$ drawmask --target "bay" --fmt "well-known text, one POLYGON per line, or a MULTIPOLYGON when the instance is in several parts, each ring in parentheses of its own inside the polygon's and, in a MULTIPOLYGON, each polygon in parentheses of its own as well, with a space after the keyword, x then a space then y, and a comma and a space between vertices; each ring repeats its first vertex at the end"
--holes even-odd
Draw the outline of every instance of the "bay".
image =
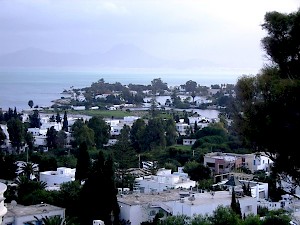
POLYGON ((139 71, 100 71, 79 70, 75 71, 62 69, 62 70, 36 69, 24 70, 20 69, 16 70, 5 70, 1 69, 0 74, 1 81, 0 84, 0 107, 3 110, 16 107, 18 111, 24 110, 29 108, 28 103, 29 100, 33 100, 34 104, 41 107, 50 106, 53 104, 53 100, 61 98, 64 95, 61 95, 62 91, 70 89, 70 87, 81 88, 90 86, 93 82, 97 82, 99 79, 103 78, 105 82, 112 83, 119 82, 124 85, 132 83, 133 84, 141 84, 146 85, 151 84, 152 79, 160 78, 170 86, 185 84, 189 80, 195 81, 199 84, 207 86, 214 84, 228 83, 233 84, 236 82, 237 76, 228 74, 227 73, 221 74, 182 73, 176 73, 164 72, 158 73, 146 71, 147 72, 139 71))

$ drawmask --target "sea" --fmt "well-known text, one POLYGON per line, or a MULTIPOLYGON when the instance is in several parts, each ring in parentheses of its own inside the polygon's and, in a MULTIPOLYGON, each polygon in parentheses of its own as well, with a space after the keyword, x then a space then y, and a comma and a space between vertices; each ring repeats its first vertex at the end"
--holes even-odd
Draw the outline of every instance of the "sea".
POLYGON ((16 108, 18 112, 29 108, 28 101, 31 100, 34 102, 34 106, 47 107, 53 105, 53 100, 60 99, 64 90, 68 90, 72 88, 80 88, 89 87, 92 83, 104 78, 104 82, 112 83, 119 82, 124 85, 130 84, 139 84, 146 85, 150 84, 153 79, 159 78, 170 86, 185 84, 188 80, 192 80, 201 85, 208 86, 215 84, 221 84, 225 83, 230 84, 235 84, 238 78, 241 74, 230 73, 226 72, 217 74, 209 73, 168 72, 142 71, 116 71, 86 70, 46 69, 27 69, 0 69, 0 108, 5 111, 9 108, 16 108))

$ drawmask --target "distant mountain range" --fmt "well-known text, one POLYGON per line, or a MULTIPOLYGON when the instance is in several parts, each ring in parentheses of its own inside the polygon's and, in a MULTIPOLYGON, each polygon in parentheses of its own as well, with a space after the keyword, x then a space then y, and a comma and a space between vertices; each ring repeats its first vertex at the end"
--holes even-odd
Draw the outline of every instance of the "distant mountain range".
POLYGON ((110 69, 111 68, 155 68, 178 69, 192 69, 206 67, 218 67, 220 66, 210 61, 194 59, 182 61, 170 60, 163 59, 153 56, 133 45, 125 45, 118 45, 103 53, 82 54, 76 53, 60 53, 47 51, 36 48, 29 48, 6 54, 0 55, 0 67, 75 67, 93 67, 110 69))

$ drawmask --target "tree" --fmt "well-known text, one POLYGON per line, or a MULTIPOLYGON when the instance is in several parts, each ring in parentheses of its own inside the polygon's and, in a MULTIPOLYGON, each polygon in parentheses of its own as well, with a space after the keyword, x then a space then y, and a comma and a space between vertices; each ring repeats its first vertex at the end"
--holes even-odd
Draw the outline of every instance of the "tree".
POLYGON ((8 130, 9 136, 10 142, 11 140, 11 145, 16 148, 19 153, 20 148, 24 145, 25 137, 25 129, 24 125, 20 120, 19 118, 14 118, 13 116, 7 123, 8 130))
POLYGON ((81 181, 87 178, 90 171, 90 163, 91 165, 90 157, 88 151, 87 146, 88 145, 84 142, 80 144, 79 149, 79 153, 77 159, 76 170, 75 175, 75 179, 81 181))
POLYGON ((53 216, 47 216, 43 217, 40 219, 38 219, 35 215, 35 219, 39 222, 42 222, 43 225, 63 225, 65 224, 65 220, 60 216, 59 215, 55 215, 53 216))
POLYGON ((264 67, 257 76, 253 77, 248 76, 244 76, 239 79, 236 86, 236 100, 233 126, 240 137, 254 152, 265 151, 274 162, 274 166, 282 178, 292 177, 294 185, 300 185, 300 166, 296 149, 300 147, 298 136, 300 125, 300 121, 299 117, 300 111, 300 84, 299 67, 300 63, 299 52, 299 26, 300 10, 290 14, 284 14, 276 12, 270 12, 265 15, 265 22, 262 27, 267 31, 268 35, 262 40, 262 44, 271 62, 271 64, 264 67))
POLYGON ((51 126, 51 127, 47 129, 46 138, 47 143, 47 147, 50 149, 54 149, 57 148, 57 136, 58 132, 55 130, 54 126, 51 126))
POLYGON ((268 35, 262 39, 262 44, 265 51, 269 58, 279 69, 281 78, 298 79, 300 78, 299 69, 300 71, 300 62, 299 64, 300 56, 299 48, 300 46, 300 22, 299 24, 300 16, 300 8, 298 11, 288 14, 280 13, 275 11, 266 13, 264 18, 265 22, 262 26, 263 29, 267 31, 268 35))
POLYGON ((68 122, 67 113, 65 110, 64 114, 63 123, 62 129, 66 132, 68 132, 68 122))
POLYGON ((148 124, 145 129, 145 133, 143 136, 143 143, 142 141, 143 146, 143 150, 152 150, 157 148, 164 149, 166 146, 166 142, 164 126, 164 121, 160 118, 153 118, 148 121, 148 124))
POLYGON ((233 186, 232 188, 232 192, 231 207, 232 211, 236 213, 241 219, 242 217, 239 201, 236 198, 236 196, 235 191, 233 186))
POLYGON ((81 205, 84 205, 80 214, 81 224, 91 224, 93 220, 98 219, 103 220, 106 225, 112 225, 111 216, 112 214, 116 220, 118 217, 119 209, 116 196, 117 192, 114 183, 114 171, 112 159, 110 158, 106 160, 104 156, 102 151, 100 151, 97 159, 94 164, 92 172, 87 179, 84 184, 80 195, 80 199, 81 205))
POLYGON ((26 162, 22 163, 19 169, 20 175, 21 175, 25 176, 28 180, 32 180, 31 178, 36 175, 38 175, 39 170, 37 165, 31 162, 26 162))
POLYGON ((184 166, 184 172, 188 173, 188 174, 191 179, 191 180, 198 181, 211 178, 210 175, 211 175, 211 171, 210 171, 209 167, 205 166, 202 164, 195 161, 188 161, 184 166))
POLYGON ((31 108, 32 108, 34 104, 33 100, 29 100, 28 102, 28 106, 31 108))
POLYGON ((95 136, 94 131, 85 124, 80 122, 77 123, 75 122, 72 129, 73 131, 72 135, 73 134, 75 146, 79 146, 80 144, 84 142, 86 143, 88 147, 93 146, 95 143, 95 136))
POLYGON ((70 182, 66 182, 61 184, 60 187, 60 191, 59 191, 61 202, 58 202, 58 205, 62 207, 66 208, 66 214, 71 217, 73 218, 78 216, 80 213, 81 208, 79 200, 80 200, 81 185, 79 181, 72 181, 70 182))
POLYGON ((38 110, 33 110, 33 114, 29 116, 30 126, 32 128, 40 128, 41 126, 41 122, 39 112, 38 110))
POLYGON ((9 180, 13 180, 16 178, 16 174, 17 166, 15 163, 16 159, 16 155, 14 154, 10 154, 4 155, 4 153, 0 152, 0 179, 9 180))
POLYGON ((133 147, 137 152, 140 152, 142 148, 142 138, 144 134, 146 126, 145 121, 142 119, 137 119, 133 124, 130 131, 130 140, 133 147))
POLYGON ((156 78, 151 81, 152 91, 154 95, 157 93, 162 93, 165 91, 163 90, 168 90, 168 88, 167 83, 165 83, 160 79, 162 78, 156 78))
POLYGON ((32 151, 34 146, 34 138, 32 134, 33 133, 27 132, 26 131, 25 137, 25 141, 27 145, 29 150, 32 151))
POLYGON ((56 117, 55 118, 57 123, 61 123, 61 117, 59 112, 57 111, 56 117))
POLYGON ((169 146, 176 144, 176 142, 178 135, 175 122, 173 119, 168 119, 168 121, 167 119, 165 123, 166 139, 166 145, 169 146))
POLYGON ((94 133, 95 143, 97 148, 102 148, 104 144, 106 144, 108 141, 110 133, 110 126, 106 123, 102 117, 97 116, 93 116, 88 122, 87 126, 91 129, 92 129, 94 133))
POLYGON ((67 135, 65 131, 63 130, 61 130, 57 132, 56 141, 57 147, 60 148, 64 148, 66 144, 67 135))
POLYGON ((197 82, 190 80, 186 82, 185 86, 185 90, 186 92, 190 92, 191 93, 196 91, 197 86, 197 82))
POLYGON ((213 224, 216 225, 226 225, 239 224, 240 219, 239 216, 237 216, 235 212, 233 212, 231 208, 220 205, 220 206, 217 207, 210 219, 213 224))

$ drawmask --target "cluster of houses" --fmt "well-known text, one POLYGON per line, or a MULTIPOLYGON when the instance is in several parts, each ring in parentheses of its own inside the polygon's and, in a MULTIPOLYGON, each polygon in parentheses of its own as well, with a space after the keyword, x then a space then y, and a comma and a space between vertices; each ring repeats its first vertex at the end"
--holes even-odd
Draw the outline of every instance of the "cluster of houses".
MULTIPOLYGON (((62 123, 50 122, 51 114, 43 114, 40 118, 41 124, 41 128, 28 128, 28 132, 32 133, 34 140, 34 146, 42 149, 47 150, 47 132, 52 126, 56 131, 60 131, 62 128, 62 123)), ((105 118, 106 123, 110 126, 110 138, 106 146, 114 145, 117 141, 116 137, 120 134, 122 128, 126 125, 131 127, 136 120, 140 118, 136 116, 127 116, 122 119, 117 119, 105 118)), ((215 121, 218 119, 211 119, 200 116, 195 117, 188 117, 190 124, 184 122, 182 118, 176 125, 177 132, 181 135, 186 135, 190 129, 193 129, 194 124, 197 123, 199 127, 206 127, 210 123, 215 121)), ((4 132, 7 138, 6 139, 3 146, 0 148, 5 149, 9 152, 14 151, 10 144, 9 135, 6 124, 0 124, 1 128, 4 132)), ((69 130, 76 120, 79 119, 89 120, 91 117, 82 115, 74 116, 70 115, 68 118, 68 122, 69 130)), ((70 145, 72 138, 71 132, 66 132, 67 136, 65 143, 65 147, 70 147, 70 145)), ((183 139, 183 145, 192 145, 195 143, 196 139, 183 139)), ((29 121, 29 116, 27 113, 23 113, 22 118, 23 122, 29 121)), ((23 147, 23 151, 25 151, 25 147, 23 147)))
MULTIPOLYGON (((188 174, 184 173, 182 167, 179 167, 177 172, 172 173, 170 169, 160 168, 155 175, 150 173, 145 173, 149 168, 150 162, 143 162, 144 168, 134 168, 130 171, 136 176, 135 182, 136 184, 133 191, 122 189, 119 190, 117 197, 120 210, 120 219, 128 220, 133 225, 138 225, 145 221, 152 221, 158 212, 163 213, 164 217, 171 215, 185 215, 191 217, 196 214, 205 214, 212 215, 213 211, 220 205, 226 206, 230 206, 232 198, 232 191, 234 190, 239 201, 242 214, 246 216, 250 214, 256 215, 259 206, 266 207, 270 210, 282 208, 293 212, 295 222, 299 221, 298 209, 300 209, 300 203, 289 195, 283 195, 281 201, 277 202, 272 202, 268 201, 268 184, 260 182, 254 181, 250 175, 233 172, 234 168, 244 165, 250 170, 254 172, 258 170, 269 171, 272 161, 265 155, 258 156, 253 154, 207 153, 204 157, 204 163, 221 176, 214 186, 220 186, 222 191, 205 191, 197 188, 197 182, 190 179, 188 174), (250 195, 245 195, 242 188, 246 185, 250 188, 250 195)), ((40 218, 47 216, 60 215, 63 219, 65 216, 65 209, 51 205, 43 203, 31 206, 26 206, 18 205, 16 202, 6 203, 3 194, 6 190, 6 185, 0 182, 0 217, 4 218, 2 224, 7 225, 17 225, 36 221, 35 217, 40 218)), ((47 190, 58 190, 61 184, 67 182, 74 181, 76 169, 70 168, 60 167, 55 171, 45 171, 39 172, 40 180, 47 184, 47 190)), ((94 224, 102 224, 102 221, 96 220, 94 224)))

